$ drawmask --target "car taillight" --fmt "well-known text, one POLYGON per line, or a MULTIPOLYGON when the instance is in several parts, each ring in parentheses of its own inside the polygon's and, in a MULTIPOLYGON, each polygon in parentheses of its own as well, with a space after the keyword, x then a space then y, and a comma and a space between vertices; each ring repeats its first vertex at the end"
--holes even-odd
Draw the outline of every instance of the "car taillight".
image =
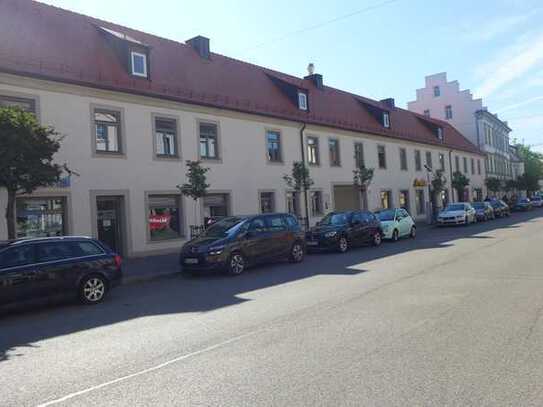
POLYGON ((121 267, 122 261, 122 259, 120 255, 115 255, 114 257, 114 261, 117 268, 118 269, 122 268, 121 267))

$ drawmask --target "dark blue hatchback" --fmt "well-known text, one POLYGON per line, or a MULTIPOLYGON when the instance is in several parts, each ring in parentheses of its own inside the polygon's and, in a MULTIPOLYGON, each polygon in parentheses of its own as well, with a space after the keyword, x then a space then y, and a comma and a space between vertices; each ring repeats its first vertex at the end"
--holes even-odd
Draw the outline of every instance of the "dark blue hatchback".
POLYGON ((120 283, 122 279, 121 264, 121 257, 99 241, 86 237, 69 237, 40 238, 0 242, 0 307, 10 306, 22 303, 38 301, 56 297, 76 297, 85 304, 96 304, 103 300, 109 290, 120 283))

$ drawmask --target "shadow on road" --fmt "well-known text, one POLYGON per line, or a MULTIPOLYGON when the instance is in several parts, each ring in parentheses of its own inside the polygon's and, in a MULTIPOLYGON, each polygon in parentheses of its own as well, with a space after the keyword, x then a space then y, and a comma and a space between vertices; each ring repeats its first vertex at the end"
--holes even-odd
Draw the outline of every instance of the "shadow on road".
POLYGON ((203 312, 242 303, 247 300, 239 296, 244 293, 308 278, 319 275, 343 275, 347 277, 365 272, 364 263, 415 250, 440 249, 452 246, 457 239, 493 239, 492 236, 480 234, 497 229, 518 228, 520 223, 536 221, 543 216, 543 211, 533 211, 527 213, 515 214, 511 217, 464 227, 428 228, 421 229, 416 240, 407 239, 394 243, 385 243, 379 248, 370 247, 354 249, 345 254, 320 254, 307 256, 303 264, 280 263, 257 268, 237 277, 218 275, 186 279, 176 275, 146 283, 123 286, 112 292, 105 302, 97 306, 87 307, 74 304, 66 304, 14 311, 0 317, 0 362, 24 355, 24 347, 35 347, 34 342, 147 316, 193 312, 203 312), (353 270, 352 265, 357 265, 357 270, 353 270))

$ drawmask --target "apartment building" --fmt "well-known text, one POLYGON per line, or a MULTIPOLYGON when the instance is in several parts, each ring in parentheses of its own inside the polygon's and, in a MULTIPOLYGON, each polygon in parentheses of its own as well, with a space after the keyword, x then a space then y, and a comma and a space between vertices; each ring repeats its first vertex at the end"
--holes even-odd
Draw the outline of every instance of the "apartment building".
POLYGON ((507 122, 500 120, 496 114, 491 114, 483 104, 482 99, 474 99, 470 90, 461 90, 458 81, 447 81, 447 73, 439 73, 425 77, 425 87, 416 90, 416 100, 408 103, 408 110, 430 117, 446 121, 452 125, 474 144, 478 146, 486 155, 485 164, 485 169, 489 177, 496 177, 504 179, 509 179, 513 178, 512 160, 509 148, 510 132, 512 131, 508 126, 507 122))
MULTIPOLYGON (((450 190, 450 176, 456 164, 472 179, 465 198, 483 197, 485 155, 450 124, 396 107, 393 99, 377 101, 326 86, 322 75, 311 72, 302 79, 213 53, 208 39, 199 36, 181 44, 107 22, 27 0, 7 0, 0 2, 0 105, 17 105, 34 113, 42 124, 54 126, 64 137, 56 161, 66 163, 77 175, 66 175, 57 185, 38 190, 31 195, 17 198, 17 236, 76 234, 96 236, 128 257, 174 251, 189 237, 189 226, 200 224, 204 217, 288 210, 308 219, 312 225, 331 210, 404 206, 418 219, 426 218, 430 171, 443 170, 450 190), (197 204, 181 195, 177 186, 185 183, 186 160, 200 160, 208 169, 209 194, 197 204), (294 161, 303 161, 308 165, 314 183, 306 199, 288 188, 282 177, 290 172, 294 161), (353 186, 353 170, 361 165, 375 169, 374 179, 364 194, 353 186)), ((7 238, 5 219, 0 218, 0 239, 7 238)), ((0 211, 5 212, 6 191, 0 191, 0 211)))

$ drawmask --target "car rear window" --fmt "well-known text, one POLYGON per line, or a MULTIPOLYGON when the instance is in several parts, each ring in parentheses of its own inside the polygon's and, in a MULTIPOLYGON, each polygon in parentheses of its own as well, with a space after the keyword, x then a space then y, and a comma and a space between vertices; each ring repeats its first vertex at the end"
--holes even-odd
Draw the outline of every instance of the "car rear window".
POLYGON ((75 255, 78 257, 97 255, 103 254, 105 252, 99 247, 95 243, 88 241, 83 241, 79 242, 69 242, 75 255))
POLYGON ((21 266, 33 263, 34 261, 34 253, 33 246, 29 245, 22 246, 9 248, 4 251, 0 252, 0 269, 21 266))

